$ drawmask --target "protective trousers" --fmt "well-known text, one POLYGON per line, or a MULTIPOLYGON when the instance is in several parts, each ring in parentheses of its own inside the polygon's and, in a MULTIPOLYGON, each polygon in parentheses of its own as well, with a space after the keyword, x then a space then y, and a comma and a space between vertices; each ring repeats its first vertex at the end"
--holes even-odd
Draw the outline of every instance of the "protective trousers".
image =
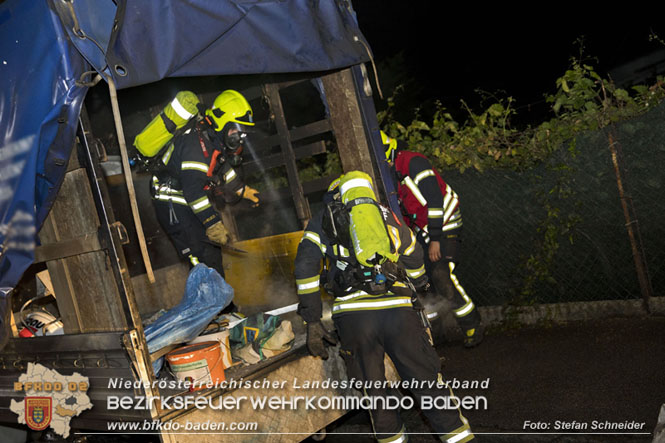
POLYGON ((188 261, 193 267, 200 262, 216 270, 224 277, 221 249, 209 243, 206 235, 204 226, 189 207, 173 202, 167 201, 153 200, 157 218, 160 224, 172 241, 180 256, 188 261))
MULTIPOLYGON (((450 395, 449 389, 437 385, 440 373, 440 361, 437 353, 430 343, 421 319, 412 307, 376 310, 358 311, 333 316, 334 322, 341 339, 341 352, 346 364, 348 378, 368 382, 372 380, 371 387, 365 387, 363 394, 372 398, 386 398, 390 390, 384 385, 385 376, 384 354, 388 355, 394 364, 402 381, 431 383, 411 383, 417 387, 410 389, 416 400, 415 405, 420 405, 423 397, 441 397, 450 395)), ((474 439, 467 421, 458 409, 444 409, 430 408, 421 410, 443 442, 464 442, 474 439)), ((374 431, 378 440, 388 442, 400 442, 408 440, 398 409, 378 408, 370 411, 374 431)))
POLYGON ((425 251, 425 264, 426 272, 438 295, 452 302, 454 316, 457 322, 464 332, 465 331, 479 327, 480 321, 480 315, 475 305, 462 286, 455 272, 457 264, 460 242, 458 234, 454 234, 449 237, 444 236, 440 241, 442 258, 436 262, 431 262, 427 253, 429 245, 424 242, 419 235, 418 238, 425 251))

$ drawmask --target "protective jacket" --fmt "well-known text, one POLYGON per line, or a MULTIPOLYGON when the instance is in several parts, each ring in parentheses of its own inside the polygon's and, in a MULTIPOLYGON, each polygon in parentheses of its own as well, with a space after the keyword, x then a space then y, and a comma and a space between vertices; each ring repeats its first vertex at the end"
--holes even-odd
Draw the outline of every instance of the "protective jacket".
POLYGON ((163 170, 153 176, 152 181, 152 194, 154 199, 178 205, 188 206, 206 228, 221 220, 211 200, 215 197, 215 193, 222 193, 228 201, 229 196, 235 196, 242 191, 244 186, 240 177, 228 162, 220 161, 214 175, 209 174, 210 166, 215 148, 221 149, 217 142, 208 135, 203 124, 199 123, 174 140, 174 142, 162 156, 163 170), (219 182, 214 186, 215 181, 219 182))
POLYGON ((415 152, 398 150, 395 160, 395 168, 399 182, 398 189, 398 197, 407 224, 415 230, 420 231, 427 242, 431 239, 439 242, 444 233, 462 227, 462 221, 458 195, 445 182, 424 155, 415 152))
POLYGON ((466 335, 465 340, 473 341, 475 332, 479 331, 480 317, 475 305, 461 284, 455 272, 458 260, 459 242, 459 233, 462 226, 462 220, 458 196, 444 181, 425 156, 419 153, 398 149, 395 160, 395 169, 399 180, 398 193, 404 218, 418 234, 422 243, 426 246, 431 240, 440 242, 443 260, 432 263, 426 255, 426 269, 432 283, 439 294, 444 295, 453 302, 453 312, 458 323, 466 335))
POLYGON ((404 270, 405 279, 395 281, 390 288, 382 292, 373 293, 362 277, 362 269, 368 271, 367 267, 359 267, 353 249, 344 247, 337 239, 329 238, 322 227, 323 211, 310 221, 299 244, 295 264, 295 275, 300 303, 298 312, 306 322, 313 322, 321 319, 322 309, 320 289, 322 284, 335 298, 332 309, 333 317, 349 312, 401 308, 412 308, 412 291, 409 284, 416 288, 424 286, 427 281, 424 265, 422 248, 413 233, 396 215, 386 208, 380 207, 383 218, 394 250, 399 256, 397 266, 404 270))

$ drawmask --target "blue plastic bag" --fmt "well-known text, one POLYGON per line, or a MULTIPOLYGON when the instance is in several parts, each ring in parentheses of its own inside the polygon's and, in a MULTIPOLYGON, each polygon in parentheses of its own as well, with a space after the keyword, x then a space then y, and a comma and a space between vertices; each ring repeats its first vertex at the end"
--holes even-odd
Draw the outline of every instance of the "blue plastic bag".
POLYGON ((232 288, 217 271, 203 264, 198 264, 189 273, 183 298, 178 305, 168 311, 144 329, 149 352, 153 353, 166 346, 176 343, 182 343, 193 339, 198 336, 223 308, 229 305, 233 298, 234 292, 232 288))

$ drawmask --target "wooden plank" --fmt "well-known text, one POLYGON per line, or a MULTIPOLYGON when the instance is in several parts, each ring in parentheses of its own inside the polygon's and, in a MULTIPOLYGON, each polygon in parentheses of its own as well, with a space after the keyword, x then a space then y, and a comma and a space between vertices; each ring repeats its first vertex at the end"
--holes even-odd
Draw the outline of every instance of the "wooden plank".
POLYGON ((324 87, 330 113, 330 120, 337 144, 344 173, 353 170, 359 170, 369 174, 375 184, 377 182, 371 152, 366 138, 359 104, 357 98, 353 78, 349 68, 321 77, 324 87))
POLYGON ((292 194, 298 218, 303 225, 311 218, 311 212, 300 182, 289 130, 286 122, 278 87, 275 85, 268 84, 265 87, 270 103, 271 109, 275 116, 275 122, 280 140, 280 144, 285 161, 287 176, 292 194))
POLYGON ((38 263, 53 260, 95 251, 102 249, 98 237, 96 233, 89 233, 80 237, 55 243, 40 246, 35 248, 35 263, 38 263))
POLYGON ((46 287, 45 295, 51 294, 51 295, 55 294, 55 293, 51 279, 50 274, 49 276, 48 270, 39 271, 36 275, 44 286, 46 287))
POLYGON ((142 274, 132 277, 131 282, 137 305, 141 316, 148 316, 162 309, 166 310, 170 309, 179 303, 184 293, 185 286, 189 271, 189 265, 182 262, 177 264, 156 270, 155 273, 156 282, 152 285, 149 281, 146 274, 142 274))
MULTIPOLYGON (((106 259, 106 277, 113 280, 118 296, 112 302, 116 303, 117 308, 123 312, 125 321, 128 327, 138 330, 140 339, 144 342, 142 323, 133 290, 127 265, 121 245, 123 241, 120 237, 120 227, 124 228, 121 223, 115 221, 112 208, 108 189, 101 173, 100 161, 91 150, 89 141, 92 137, 86 135, 82 138, 81 153, 84 160, 88 179, 88 183, 94 196, 96 213, 101 225, 99 231, 100 241, 105 249, 106 259)), ((81 129, 84 134, 89 134, 86 130, 90 125, 84 107, 81 114, 81 129)), ((144 353, 147 359, 147 349, 144 353)))
MULTIPOLYGON (((259 171, 263 172, 269 169, 285 165, 285 158, 281 153, 268 156, 255 161, 251 161, 243 164, 243 170, 247 175, 259 171)), ((295 158, 299 159, 316 155, 326 152, 326 146, 324 141, 320 141, 295 148, 294 149, 295 158)))
POLYGON ((315 135, 327 132, 332 129, 330 122, 326 120, 321 120, 299 127, 291 129, 289 132, 290 137, 292 141, 296 141, 315 135))
POLYGON ((19 328, 20 328, 24 327, 21 325, 17 325, 16 320, 16 318, 13 311, 10 308, 9 313, 9 319, 10 329, 12 333, 12 337, 17 338, 19 333, 19 328))
MULTIPOLYGON (((329 120, 321 120, 307 124, 303 126, 290 129, 288 132, 291 142, 295 142, 303 139, 325 133, 331 131, 331 126, 329 120)), ((257 142, 255 147, 259 152, 279 145, 281 140, 279 133, 271 136, 264 138, 257 142)))
MULTIPOLYGON (((46 262, 52 280, 58 306, 66 333, 117 331, 125 328, 126 323, 118 291, 110 269, 108 258, 104 252, 97 251, 46 262)), ((66 174, 58 196, 39 234, 42 244, 46 245, 76 239, 82 235, 96 235, 100 225, 85 169, 76 169, 66 174)))

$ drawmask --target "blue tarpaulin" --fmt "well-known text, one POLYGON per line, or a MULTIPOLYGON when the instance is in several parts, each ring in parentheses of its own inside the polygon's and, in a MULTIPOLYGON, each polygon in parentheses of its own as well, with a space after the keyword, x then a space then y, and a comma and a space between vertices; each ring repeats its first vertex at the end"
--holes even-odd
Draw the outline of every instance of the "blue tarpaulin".
POLYGON ((227 0, 159 1, 128 2, 119 8, 118 17, 124 24, 112 40, 107 59, 119 89, 156 81, 166 77, 237 74, 250 74, 323 71, 353 65, 368 59, 366 49, 356 38, 364 42, 348 0, 233 1, 227 0))
POLYGON ((65 172, 80 110, 87 89, 74 85, 79 76, 86 68, 86 64, 78 51, 70 44, 56 16, 52 14, 44 2, 29 2, 6 1, 0 5, 0 312, 5 319, 8 303, 8 294, 34 259, 36 234, 51 206, 65 172))
POLYGON ((233 289, 217 271, 201 263, 191 269, 186 284, 185 292, 179 304, 168 311, 151 324, 146 326, 144 330, 149 353, 153 353, 172 344, 183 343, 193 339, 199 335, 217 315, 222 310, 231 303, 234 295, 233 289))
POLYGON ((348 0, 162 0, 158 1, 66 0, 31 1, 6 0, 0 4, 0 322, 6 312, 8 294, 34 259, 36 236, 59 189, 73 145, 80 111, 88 87, 76 84, 83 73, 92 69, 112 77, 118 89, 154 82, 167 77, 324 71, 353 65, 369 60, 368 49, 348 0))

